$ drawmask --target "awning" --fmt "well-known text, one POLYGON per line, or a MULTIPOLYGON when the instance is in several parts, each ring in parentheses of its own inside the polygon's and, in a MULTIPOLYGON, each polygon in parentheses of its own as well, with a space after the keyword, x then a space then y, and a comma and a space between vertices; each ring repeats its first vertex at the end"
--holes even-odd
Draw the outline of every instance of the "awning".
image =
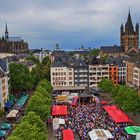
POLYGON ((62 115, 67 115, 68 114, 67 110, 67 106, 63 105, 54 105, 52 109, 52 114, 53 116, 62 115))
POLYGON ((128 134, 135 135, 138 133, 140 133, 140 126, 128 126, 130 127, 126 127, 125 130, 128 134))
POLYGON ((6 130, 11 129, 12 125, 11 123, 3 123, 0 127, 0 129, 2 129, 6 130))
POLYGON ((15 118, 17 115, 19 111, 17 110, 11 110, 6 117, 7 118, 15 118))
POLYGON ((68 101, 68 96, 66 95, 58 95, 56 101, 68 101))
POLYGON ((5 136, 6 135, 6 131, 4 130, 0 130, 0 136, 1 138, 5 136))
POLYGON ((13 106, 15 99, 16 98, 12 95, 10 95, 9 97, 9 101, 13 106))
POLYGON ((53 130, 55 130, 59 128, 60 126, 60 124, 65 124, 65 120, 63 119, 58 118, 54 118, 53 121, 53 130))
POLYGON ((21 110, 22 106, 21 106, 17 104, 15 104, 12 109, 15 110, 21 110))
POLYGON ((74 140, 74 135, 72 130, 68 129, 64 130, 63 131, 63 140, 74 140))
POLYGON ((12 107, 12 103, 9 101, 8 100, 5 104, 5 107, 9 109, 12 107))
POLYGON ((107 105, 108 106, 103 106, 103 107, 106 111, 116 123, 130 122, 131 124, 132 120, 130 119, 129 118, 122 110, 120 110, 117 106, 113 105, 111 106, 107 105))
POLYGON ((101 104, 104 105, 108 104, 108 102, 106 101, 101 101, 101 104))
POLYGON ((25 95, 23 96, 18 100, 17 105, 22 106, 24 105, 28 98, 28 97, 29 96, 25 95))
POLYGON ((112 134, 107 130, 101 129, 93 129, 92 131, 88 132, 89 136, 90 136, 91 140, 103 140, 110 139, 114 138, 112 134))

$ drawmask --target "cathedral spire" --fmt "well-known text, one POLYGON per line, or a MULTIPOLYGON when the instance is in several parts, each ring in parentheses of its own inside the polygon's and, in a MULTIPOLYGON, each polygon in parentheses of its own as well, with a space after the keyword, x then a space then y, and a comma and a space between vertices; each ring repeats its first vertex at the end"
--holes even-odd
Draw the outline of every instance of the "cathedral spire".
POLYGON ((7 24, 6 22, 5 29, 5 39, 8 39, 9 38, 8 27, 7 29, 7 24))
POLYGON ((125 25, 125 29, 126 31, 129 35, 133 35, 134 33, 134 28, 132 22, 130 13, 130 9, 129 9, 127 21, 125 25))

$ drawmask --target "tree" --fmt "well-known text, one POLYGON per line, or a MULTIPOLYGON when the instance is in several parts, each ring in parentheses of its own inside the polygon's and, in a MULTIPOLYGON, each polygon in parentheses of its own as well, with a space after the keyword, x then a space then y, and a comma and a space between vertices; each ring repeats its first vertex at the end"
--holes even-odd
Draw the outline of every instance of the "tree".
POLYGON ((27 58, 27 60, 31 60, 32 61, 36 64, 39 64, 40 63, 39 59, 38 59, 34 56, 33 55, 29 55, 27 58))
MULTIPOLYGON (((45 120, 50 114, 50 107, 47 103, 45 99, 47 99, 39 95, 35 95, 31 97, 28 104, 27 108, 27 112, 33 111, 38 115, 42 118, 41 119, 45 120)), ((48 101, 49 103, 49 98, 48 101)))
POLYGON ((38 131, 46 133, 46 129, 44 124, 39 115, 36 115, 35 112, 29 112, 27 115, 22 118, 21 123, 23 122, 27 122, 26 121, 30 123, 32 125, 36 125, 40 130, 38 131))
MULTIPOLYGON (((15 138, 20 138, 22 140, 45 140, 46 138, 46 134, 45 136, 44 132, 40 132, 38 127, 35 125, 30 124, 30 123, 26 121, 24 122, 23 122, 18 125, 17 126, 15 130, 13 132, 12 136, 15 138)), ((8 140, 12 139, 10 137, 9 136, 8 140)))
POLYGON ((98 56, 100 51, 100 49, 97 48, 93 49, 90 53, 90 55, 98 56))
POLYGON ((50 82, 45 79, 44 79, 41 81, 40 82, 37 87, 38 89, 39 86, 43 86, 41 87, 45 88, 45 90, 49 92, 50 93, 51 93, 53 88, 52 87, 50 82))
POLYGON ((13 92, 14 90, 14 94, 16 91, 20 91, 27 90, 33 87, 33 82, 34 80, 27 66, 25 66, 21 64, 19 64, 11 63, 9 67, 10 67, 10 85, 13 92))
POLYGON ((27 108, 27 112, 33 111, 43 119, 43 120, 47 118, 50 114, 50 109, 52 101, 51 95, 52 89, 51 83, 46 80, 42 80, 38 85, 35 92, 34 91, 34 95, 29 99, 29 102, 27 108))
POLYGON ((47 139, 47 135, 44 123, 43 122, 39 116, 34 113, 36 112, 30 112, 25 116, 23 117, 20 123, 21 124, 18 124, 12 134, 8 139, 9 140, 33 140, 31 139, 36 140, 43 140, 47 139))
POLYGON ((8 136, 8 140, 21 140, 23 139, 17 136, 13 136, 13 135, 9 137, 8 136))
POLYGON ((111 92, 113 87, 113 82, 110 80, 106 79, 102 79, 99 84, 98 86, 104 91, 107 92, 111 92))
POLYGON ((51 62, 48 56, 47 56, 43 58, 42 62, 43 66, 48 65, 46 66, 50 66, 51 62))
POLYGON ((34 79, 34 87, 36 87, 38 83, 42 80, 44 76, 43 75, 42 68, 41 64, 37 64, 36 67, 33 68, 31 72, 31 74, 34 79))

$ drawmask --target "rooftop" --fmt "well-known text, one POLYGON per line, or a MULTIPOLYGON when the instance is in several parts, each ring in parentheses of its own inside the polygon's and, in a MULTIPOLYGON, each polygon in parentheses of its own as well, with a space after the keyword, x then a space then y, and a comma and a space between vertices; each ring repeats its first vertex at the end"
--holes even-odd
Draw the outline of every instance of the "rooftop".
POLYGON ((105 53, 122 53, 123 51, 123 49, 119 46, 115 45, 113 46, 103 46, 101 47, 101 51, 105 53))

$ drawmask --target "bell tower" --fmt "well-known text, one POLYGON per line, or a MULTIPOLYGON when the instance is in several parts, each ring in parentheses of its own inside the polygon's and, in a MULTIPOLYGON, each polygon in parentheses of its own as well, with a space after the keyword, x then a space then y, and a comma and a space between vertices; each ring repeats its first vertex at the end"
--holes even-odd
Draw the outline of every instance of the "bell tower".
POLYGON ((130 10, 129 9, 127 21, 125 25, 126 26, 121 25, 120 30, 120 45, 123 50, 126 54, 128 53, 135 52, 137 53, 138 52, 139 42, 139 27, 138 22, 136 25, 134 30, 134 28, 131 18, 130 10))

